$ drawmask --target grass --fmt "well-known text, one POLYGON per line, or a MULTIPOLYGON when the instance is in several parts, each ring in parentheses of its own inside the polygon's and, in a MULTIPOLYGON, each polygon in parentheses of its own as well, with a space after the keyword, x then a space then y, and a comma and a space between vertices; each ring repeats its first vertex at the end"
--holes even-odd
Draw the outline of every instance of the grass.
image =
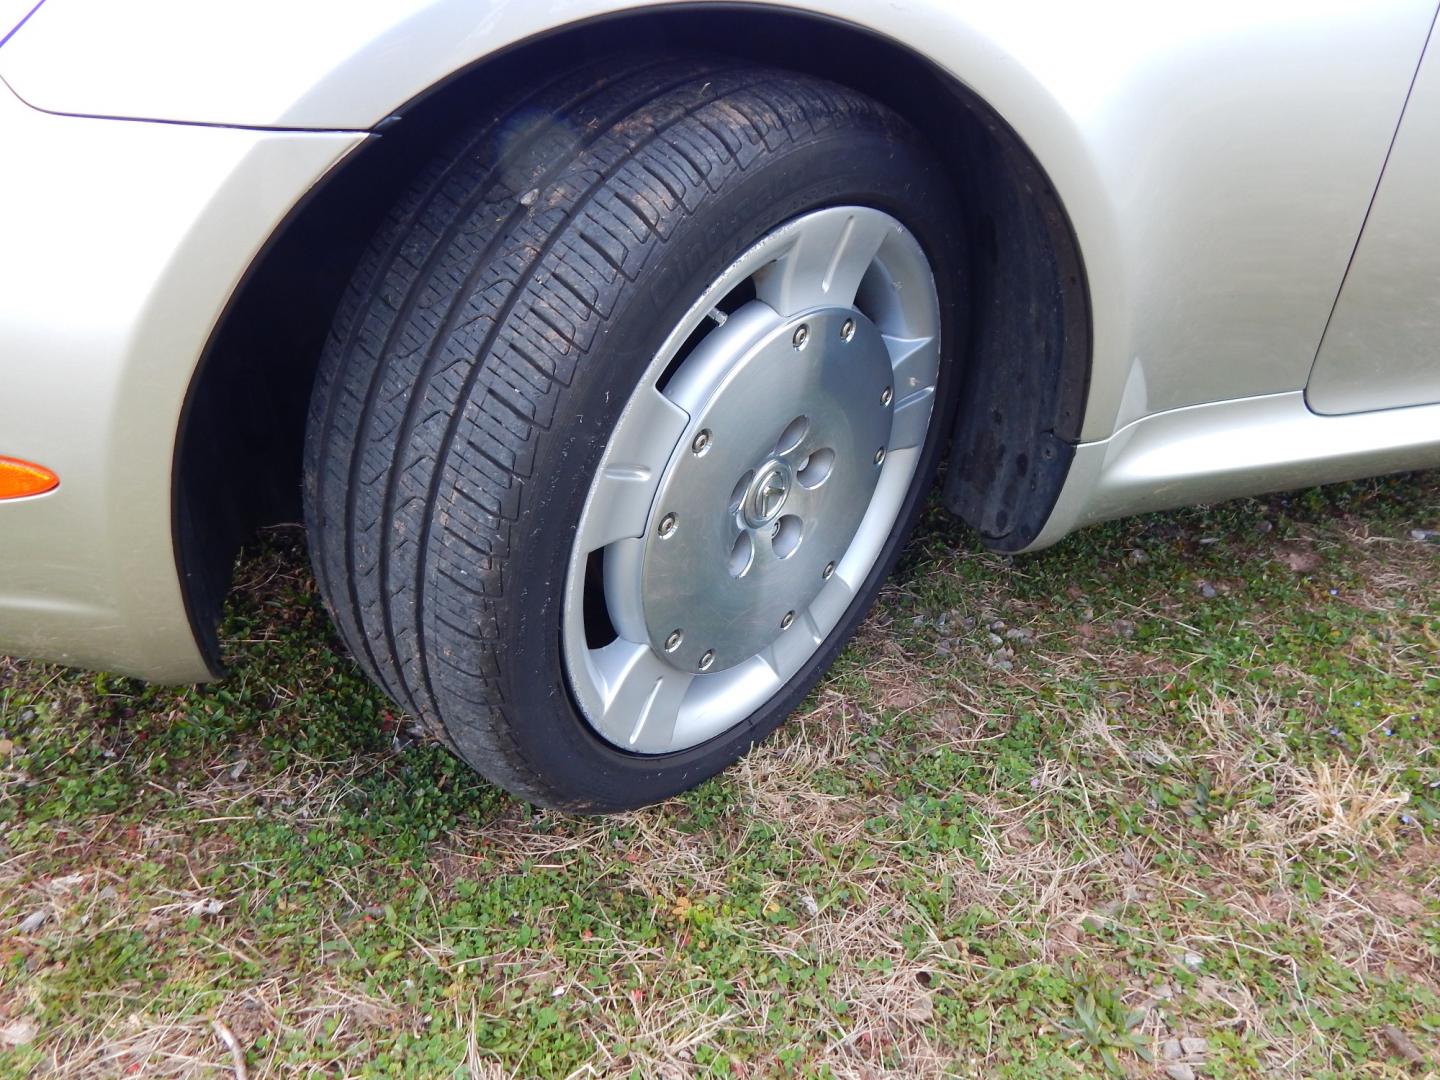
POLYGON ((211 687, 177 689, 0 659, 0 1075, 727 1077, 1437 1076, 1440 1042, 1440 545, 1410 532, 1440 526, 1440 474, 1334 487, 1099 526, 1029 558, 989 555, 943 513, 932 512, 853 647, 778 737, 721 778, 657 808, 603 820, 534 812, 482 782, 441 749, 421 744, 337 647, 293 533, 276 532, 246 558, 224 631, 232 677, 211 687))

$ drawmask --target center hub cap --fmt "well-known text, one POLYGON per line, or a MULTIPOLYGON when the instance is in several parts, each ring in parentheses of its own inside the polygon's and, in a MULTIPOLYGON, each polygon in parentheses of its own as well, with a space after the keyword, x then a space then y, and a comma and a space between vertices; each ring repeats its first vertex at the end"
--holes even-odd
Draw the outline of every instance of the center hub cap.
POLYGON ((755 480, 745 501, 745 519, 752 528, 763 527, 779 516, 790 490, 792 475, 789 466, 781 460, 765 465, 755 480))
POLYGON ((691 418, 660 480, 645 541, 640 583, 646 632, 658 655, 684 671, 712 671, 732 667, 764 651, 809 608, 848 548, 873 498, 892 425, 892 363, 879 329, 853 307, 820 309, 785 319, 759 301, 738 310, 694 351, 665 391, 691 418))

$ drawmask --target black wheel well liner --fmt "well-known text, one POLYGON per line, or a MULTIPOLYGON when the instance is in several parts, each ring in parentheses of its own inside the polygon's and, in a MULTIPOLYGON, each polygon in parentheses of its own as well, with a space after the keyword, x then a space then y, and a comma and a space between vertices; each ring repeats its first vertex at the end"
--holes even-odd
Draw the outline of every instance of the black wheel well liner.
POLYGON ((318 355, 343 289, 370 236, 409 178, 478 104, 481 108, 495 90, 541 67, 624 51, 691 50, 715 53, 717 42, 743 42, 726 53, 848 84, 888 104, 921 131, 947 166, 967 210, 972 287, 961 396, 944 483, 944 503, 998 550, 1019 550, 1035 540, 1055 504, 1079 437, 1091 363, 1089 295, 1076 239, 1055 189, 1019 137, 985 102, 926 58, 884 37, 834 19, 754 5, 688 5, 626 12, 558 30, 485 59, 447 78, 376 126, 376 134, 340 162, 290 213, 254 261, 220 317, 192 378, 177 437, 173 484, 174 544, 188 615, 212 669, 220 671, 217 628, 236 553, 257 526, 300 519, 300 460, 306 409, 318 355))

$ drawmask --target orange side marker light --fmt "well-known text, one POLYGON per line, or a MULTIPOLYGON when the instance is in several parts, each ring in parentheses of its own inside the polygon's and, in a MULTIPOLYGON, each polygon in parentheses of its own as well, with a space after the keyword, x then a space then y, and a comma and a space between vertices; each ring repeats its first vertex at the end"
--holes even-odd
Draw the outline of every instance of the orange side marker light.
POLYGON ((57 475, 43 466, 17 459, 0 456, 0 500, 43 494, 58 487, 60 481, 57 475))

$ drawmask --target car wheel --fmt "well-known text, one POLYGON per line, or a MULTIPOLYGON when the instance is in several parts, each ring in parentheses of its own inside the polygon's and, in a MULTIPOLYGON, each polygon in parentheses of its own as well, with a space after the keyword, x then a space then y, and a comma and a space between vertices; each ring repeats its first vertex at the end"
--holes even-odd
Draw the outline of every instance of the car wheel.
POLYGON ((314 391, 306 445, 306 519, 319 586, 351 651, 389 694, 491 780, 534 803, 583 810, 627 809, 678 793, 723 768, 772 731, 814 684, 871 604, 929 485, 956 373, 942 361, 941 342, 956 340, 958 220, 944 173, 907 124, 850 89, 795 74, 690 58, 658 58, 556 77, 479 122, 421 175, 371 244, 337 316, 314 391))

